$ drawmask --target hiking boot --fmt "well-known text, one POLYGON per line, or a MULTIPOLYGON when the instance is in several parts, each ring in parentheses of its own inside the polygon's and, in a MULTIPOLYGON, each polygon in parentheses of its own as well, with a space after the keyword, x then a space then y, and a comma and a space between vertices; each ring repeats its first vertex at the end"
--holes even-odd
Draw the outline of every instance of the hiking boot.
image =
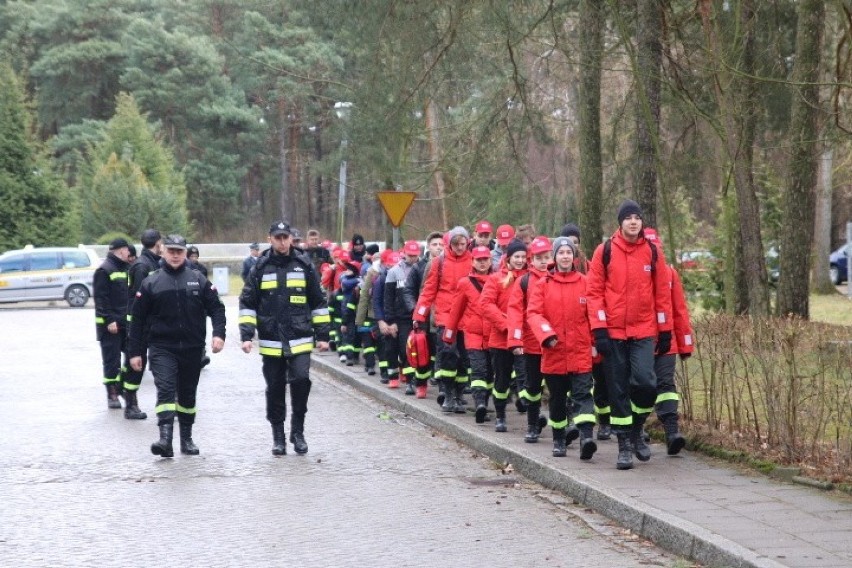
POLYGON ((426 384, 422 384, 424 385, 420 385, 415 388, 415 394, 416 398, 421 399, 425 399, 427 396, 427 390, 428 388, 426 384))

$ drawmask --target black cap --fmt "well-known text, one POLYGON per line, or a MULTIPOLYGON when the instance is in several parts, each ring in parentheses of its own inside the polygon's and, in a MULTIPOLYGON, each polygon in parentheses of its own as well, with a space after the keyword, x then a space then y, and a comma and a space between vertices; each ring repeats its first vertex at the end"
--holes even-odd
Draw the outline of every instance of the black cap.
POLYGON ((193 254, 201 256, 200 255, 199 250, 196 246, 192 245, 187 247, 187 251, 188 255, 192 255, 193 254))
POLYGON ((618 223, 621 224, 624 220, 624 219, 630 215, 635 214, 642 218, 642 212, 640 206, 635 201, 631 200, 625 200, 620 206, 618 210, 617 217, 618 223))
POLYGON ((274 237, 282 234, 291 235, 292 231, 289 224, 282 220, 274 222, 270 227, 269 231, 269 235, 274 237))
POLYGON ((137 252, 135 247, 134 245, 129 243, 127 249, 128 247, 128 249, 130 256, 137 256, 137 252))
POLYGON ((163 245, 167 248, 186 250, 187 248, 187 243, 186 239, 182 236, 177 234, 172 234, 165 237, 163 245))
POLYGON ((368 245, 367 245, 365 249, 366 254, 373 255, 377 254, 379 252, 379 248, 378 244, 372 243, 368 245))
POLYGON ((109 245, 109 250, 112 251, 122 248, 129 248, 129 244, 127 240, 123 238, 116 238, 111 241, 109 245))
POLYGON ((351 242, 353 246, 365 245, 364 237, 362 235, 358 234, 354 234, 351 242))
POLYGON ((259 250, 259 244, 256 242, 254 242, 249 245, 250 250, 259 250))
POLYGON ((521 240, 517 239, 512 239, 507 246, 505 252, 507 260, 513 255, 517 252, 526 251, 528 247, 521 240))
POLYGON ((291 234, 294 240, 301 240, 301 235, 298 229, 294 228, 291 229, 291 234))
POLYGON ((570 223, 565 224, 560 232, 560 236, 569 237, 574 236, 579 240, 581 236, 580 228, 576 224, 570 223))
POLYGON ((155 229, 149 228, 142 233, 141 240, 142 245, 146 248, 153 248, 156 243, 162 238, 160 232, 155 229))

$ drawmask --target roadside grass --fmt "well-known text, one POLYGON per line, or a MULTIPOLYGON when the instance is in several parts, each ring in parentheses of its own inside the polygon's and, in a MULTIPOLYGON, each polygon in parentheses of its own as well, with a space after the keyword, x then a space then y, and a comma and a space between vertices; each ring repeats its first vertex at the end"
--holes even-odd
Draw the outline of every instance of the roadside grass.
MULTIPOLYGON (((837 325, 852 326, 852 301, 845 295, 839 293, 827 295, 810 295, 810 311, 811 321, 822 322, 837 325)), ((845 291, 845 286, 837 288, 845 291)))

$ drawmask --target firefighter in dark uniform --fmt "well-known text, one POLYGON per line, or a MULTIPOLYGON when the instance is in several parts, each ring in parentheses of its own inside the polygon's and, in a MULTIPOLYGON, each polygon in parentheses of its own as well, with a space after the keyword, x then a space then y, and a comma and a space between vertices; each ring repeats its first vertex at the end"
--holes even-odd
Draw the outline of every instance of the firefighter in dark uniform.
POLYGON ((108 407, 116 409, 121 408, 120 395, 122 382, 121 359, 126 343, 126 328, 128 296, 128 268, 129 244, 124 238, 117 238, 110 243, 107 258, 95 272, 93 279, 97 338, 100 343, 103 368, 103 382, 106 386, 108 407))
POLYGON ((197 455, 199 450, 192 440, 192 429, 196 413, 196 394, 201 368, 201 357, 205 348, 206 316, 211 318, 213 327, 212 352, 217 354, 224 347, 226 319, 225 308, 210 281, 199 272, 188 268, 186 262, 186 240, 179 235, 169 235, 164 240, 164 263, 162 268, 152 273, 142 282, 133 305, 129 339, 130 365, 136 371, 142 371, 142 355, 148 348, 148 356, 157 391, 157 411, 160 439, 151 445, 151 453, 164 457, 173 457, 172 439, 174 419, 177 415, 180 432, 180 446, 182 454, 197 455))
MULTIPOLYGON (((154 229, 146 229, 140 239, 144 249, 137 259, 130 267, 128 273, 128 328, 132 318, 131 314, 135 295, 144 279, 152 272, 158 269, 160 264, 162 248, 162 238, 160 232, 154 229)), ((129 363, 130 355, 126 352, 127 361, 125 366, 123 387, 126 404, 125 411, 125 419, 146 419, 148 415, 139 409, 138 404, 137 392, 140 387, 145 367, 147 363, 147 353, 142 353, 142 370, 138 371, 133 370, 129 363)))
POLYGON ((304 422, 311 385, 309 376, 310 356, 316 339, 316 347, 321 351, 327 350, 331 321, 325 295, 321 289, 319 276, 308 256, 296 253, 292 246, 292 232, 288 223, 281 221, 272 224, 269 231, 270 250, 265 251, 250 274, 242 291, 239 304, 239 324, 243 351, 250 354, 256 330, 259 341, 259 351, 263 359, 262 371, 266 382, 266 416, 272 427, 274 455, 286 455, 284 423, 287 411, 286 388, 289 383, 291 401, 290 440, 297 454, 304 454, 309 450, 304 435, 304 422))

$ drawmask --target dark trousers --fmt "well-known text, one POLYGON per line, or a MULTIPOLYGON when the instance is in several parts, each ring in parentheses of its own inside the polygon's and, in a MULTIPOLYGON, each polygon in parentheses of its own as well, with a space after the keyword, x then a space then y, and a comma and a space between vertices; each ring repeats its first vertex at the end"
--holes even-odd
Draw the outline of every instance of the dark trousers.
POLYGON ((518 356, 513 354, 513 364, 512 362, 513 370, 512 375, 513 383, 512 388, 519 397, 524 390, 527 378, 527 366, 525 358, 523 355, 518 356))
POLYGON ((678 417, 679 396, 677 392, 675 381, 675 372, 677 356, 674 354, 666 354, 655 358, 655 372, 657 379, 657 396, 655 402, 655 408, 657 416, 661 423, 665 424, 670 421, 676 421, 678 417))
POLYGON ((545 374, 544 376, 549 392, 549 424, 556 430, 567 428, 569 421, 567 405, 569 391, 571 398, 571 413, 574 422, 586 435, 590 435, 595 420, 594 413, 594 404, 592 394, 592 378, 591 373, 570 373, 557 375, 545 374))
POLYGON ((489 394, 494 385, 493 369, 492 368, 490 355, 487 350, 479 349, 471 349, 467 351, 471 368, 471 387, 474 391, 483 390, 489 394))
POLYGON ((600 424, 609 424, 611 409, 609 405, 609 394, 607 388, 605 374, 603 368, 603 362, 599 363, 594 363, 592 369, 592 373, 594 385, 594 400, 595 410, 600 424))
POLYGON ((157 404, 155 410, 158 417, 158 424, 172 423, 176 415, 179 423, 194 424, 196 413, 196 395, 200 375, 202 348, 173 351, 157 347, 151 346, 148 355, 151 371, 153 375, 157 393, 157 404))
POLYGON ((498 412, 505 409, 510 394, 510 390, 514 368, 514 361, 515 357, 510 350, 494 348, 489 348, 491 356, 494 373, 494 382, 493 393, 495 408, 498 412))
POLYGON ((134 391, 138 390, 141 384, 144 373, 148 360, 147 351, 143 351, 141 356, 142 360, 142 371, 135 371, 130 367, 128 354, 125 351, 125 364, 123 368, 123 388, 127 391, 134 391))
POLYGON ((286 396, 288 383, 290 388, 292 414, 291 419, 291 432, 303 432, 304 420, 307 409, 307 404, 312 384, 309 377, 310 359, 310 353, 304 353, 289 357, 272 357, 264 356, 262 369, 266 384, 266 418, 272 424, 282 424, 286 418, 287 414, 286 396))
POLYGON ((360 339, 365 368, 374 368, 376 364, 377 346, 376 338, 378 333, 377 329, 370 325, 367 325, 360 327, 358 332, 360 339))
POLYGON ((525 366, 525 381, 523 389, 520 392, 521 396, 530 404, 540 406, 541 401, 543 376, 540 369, 542 356, 539 354, 524 354, 521 358, 525 366))
POLYGON ((396 324, 398 331, 396 337, 389 335, 385 336, 386 344, 386 355, 388 363, 388 376, 393 379, 398 376, 400 372, 410 379, 415 376, 416 370, 409 363, 407 359, 406 344, 410 333, 412 329, 412 325, 410 321, 397 321, 396 324))
POLYGON ((444 326, 439 326, 435 333, 435 354, 438 371, 435 376, 445 382, 445 386, 450 382, 463 384, 468 382, 468 374, 470 366, 470 361, 464 343, 464 332, 458 331, 456 335, 456 341, 450 345, 441 339, 445 330, 444 326))
POLYGON ((633 426, 641 426, 653 409, 657 394, 656 376, 654 370, 654 356, 655 342, 652 337, 642 339, 612 340, 612 352, 604 358, 603 363, 611 409, 610 422, 615 432, 629 431, 633 426))
POLYGON ((103 377, 103 384, 115 384, 120 387, 122 379, 122 353, 126 348, 126 330, 119 328, 118 333, 114 334, 104 331, 99 339, 102 357, 103 377))

